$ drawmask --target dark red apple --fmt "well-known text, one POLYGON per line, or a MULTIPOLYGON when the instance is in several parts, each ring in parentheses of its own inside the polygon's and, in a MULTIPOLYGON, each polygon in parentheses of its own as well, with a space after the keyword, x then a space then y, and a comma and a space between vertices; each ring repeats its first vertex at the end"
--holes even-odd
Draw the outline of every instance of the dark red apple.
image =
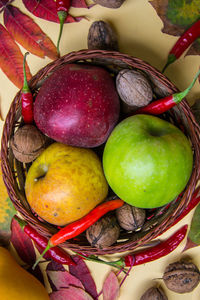
POLYGON ((115 86, 114 81, 108 71, 101 67, 77 64, 66 64, 48 77, 42 86, 36 98, 34 105, 34 117, 36 125, 43 133, 56 141, 70 145, 80 147, 95 147, 104 143, 118 120, 120 108, 119 99, 115 86))

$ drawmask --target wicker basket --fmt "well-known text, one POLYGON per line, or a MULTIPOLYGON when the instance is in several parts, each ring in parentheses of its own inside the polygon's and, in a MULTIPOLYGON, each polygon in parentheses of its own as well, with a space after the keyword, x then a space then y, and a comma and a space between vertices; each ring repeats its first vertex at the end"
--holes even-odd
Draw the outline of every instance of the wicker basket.
MULTIPOLYGON (((149 211, 149 218, 146 222, 142 230, 137 233, 121 231, 119 240, 113 245, 103 249, 99 249, 90 246, 85 237, 84 233, 76 239, 65 242, 63 246, 68 248, 77 252, 81 251, 87 254, 94 254, 101 255, 118 253, 135 249, 142 245, 146 244, 169 228, 172 224, 181 214, 189 202, 193 194, 199 179, 199 161, 200 129, 185 99, 179 105, 172 109, 164 115, 162 117, 173 123, 184 131, 192 145, 194 153, 194 161, 193 172, 188 184, 181 196, 180 196, 168 205, 155 210, 149 211)), ((10 140, 14 132, 20 125, 22 121, 21 115, 20 92, 18 92, 13 101, 5 121, 2 138, 1 149, 2 170, 4 181, 8 191, 9 196, 18 212, 39 232, 48 238, 59 229, 55 226, 40 220, 33 214, 26 200, 24 189, 24 185, 26 173, 30 165, 21 163, 15 159, 10 147, 10 140)), ((31 80, 29 84, 34 95, 36 95, 45 78, 62 65, 69 63, 77 63, 98 64, 102 65, 115 76, 118 71, 123 68, 133 68, 143 71, 166 87, 171 93, 178 92, 177 88, 161 73, 147 63, 139 59, 118 52, 97 50, 82 50, 77 52, 73 52, 62 57, 49 64, 38 72, 31 80)))

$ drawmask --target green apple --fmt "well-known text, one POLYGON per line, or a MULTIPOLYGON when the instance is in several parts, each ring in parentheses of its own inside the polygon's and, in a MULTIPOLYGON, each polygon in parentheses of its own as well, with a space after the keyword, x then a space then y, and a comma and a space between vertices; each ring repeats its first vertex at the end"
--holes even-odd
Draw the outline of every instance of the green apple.
POLYGON ((193 162, 193 152, 189 141, 182 131, 172 124, 155 116, 141 114, 132 116, 122 121, 115 127, 108 139, 105 146, 103 156, 103 163, 104 173, 109 184, 113 191, 122 199, 131 205, 142 208, 153 208, 162 206, 172 201, 180 193, 181 193, 187 184, 192 172, 193 162))
POLYGON ((35 212, 42 218, 48 222, 53 224, 62 226, 81 218, 106 198, 108 191, 108 185, 103 173, 102 163, 97 155, 90 149, 74 147, 55 142, 46 148, 32 164, 27 175, 25 185, 25 192, 27 200, 34 212, 35 212))

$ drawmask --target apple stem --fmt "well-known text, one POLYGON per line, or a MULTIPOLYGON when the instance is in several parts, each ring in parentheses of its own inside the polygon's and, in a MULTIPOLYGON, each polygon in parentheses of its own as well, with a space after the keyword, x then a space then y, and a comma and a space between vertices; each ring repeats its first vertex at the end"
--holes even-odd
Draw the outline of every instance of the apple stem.
POLYGON ((48 243, 45 249, 44 250, 39 256, 34 264, 32 268, 34 271, 35 268, 41 260, 48 250, 52 248, 53 247, 55 246, 51 244, 49 240, 48 243))

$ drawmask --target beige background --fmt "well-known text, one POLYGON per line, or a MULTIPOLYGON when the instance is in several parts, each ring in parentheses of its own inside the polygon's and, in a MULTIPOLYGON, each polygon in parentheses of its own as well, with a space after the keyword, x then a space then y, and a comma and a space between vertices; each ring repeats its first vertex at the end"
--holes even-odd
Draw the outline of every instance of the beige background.
MULTIPOLYGON (((85 9, 71 9, 72 15, 87 15, 89 21, 83 20, 79 23, 74 23, 65 25, 61 42, 61 56, 71 51, 83 49, 87 48, 87 38, 88 30, 93 21, 102 20, 109 22, 116 30, 119 40, 120 51, 140 58, 148 62, 158 69, 161 70, 166 60, 169 51, 177 38, 163 33, 161 31, 163 24, 153 8, 147 0, 126 0, 120 9, 110 9, 97 5, 89 10, 85 9)), ((161 279, 165 266, 169 263, 173 262, 186 256, 191 257, 200 269, 200 254, 199 247, 187 251, 183 256, 181 252, 184 246, 185 240, 173 253, 157 261, 133 268, 131 273, 125 282, 121 289, 119 300, 138 300, 145 290, 154 283, 160 284, 165 290, 167 295, 170 300, 187 300, 190 296, 190 300, 195 300, 200 299, 200 284, 192 293, 183 295, 176 294, 166 289, 161 279)), ((180 59, 168 68, 165 75, 181 90, 187 87, 193 78, 200 65, 200 56, 187 56, 180 59)), ((11 102, 13 98, 18 90, 7 78, 0 70, 0 99, 2 115, 5 118, 11 102)), ((28 12, 23 5, 21 0, 16 0, 13 4, 32 17, 35 21, 52 40, 56 44, 59 28, 58 24, 49 22, 35 17, 28 12)), ((106 266, 90 262, 88 264, 97 284, 98 290, 101 289, 102 283, 109 270, 106 266)), ((49 59, 42 59, 30 54, 27 58, 31 71, 33 75, 50 61, 49 59)), ((197 82, 187 98, 191 104, 200 99, 200 86, 197 82)), ((180 222, 161 237, 163 239, 167 237, 182 225, 186 223, 190 224, 191 217, 193 212, 192 212, 180 222)), ((4 122, 0 120, 0 133, 1 135, 4 122)), ((27 51, 20 46, 23 53, 27 51)), ((0 18, 2 24, 2 14, 1 13, 0 18)))

